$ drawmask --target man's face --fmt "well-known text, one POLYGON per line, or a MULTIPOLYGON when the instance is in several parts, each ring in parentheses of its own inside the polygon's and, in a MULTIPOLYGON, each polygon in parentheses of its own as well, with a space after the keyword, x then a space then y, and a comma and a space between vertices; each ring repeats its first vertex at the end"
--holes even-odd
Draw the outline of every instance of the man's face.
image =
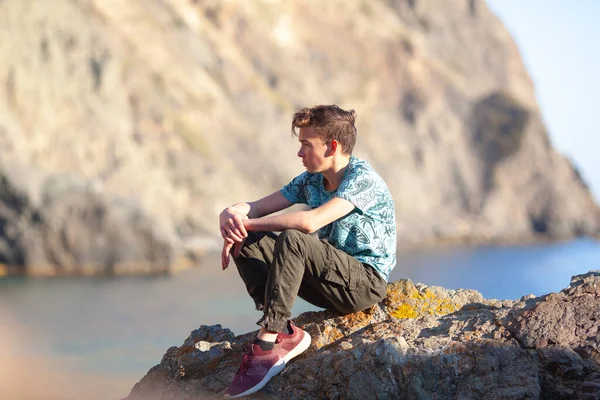
POLYGON ((329 148, 325 142, 316 134, 313 127, 304 127, 299 129, 299 135, 298 139, 300 143, 300 149, 297 153, 298 157, 302 158, 302 162, 307 171, 312 173, 321 172, 329 168, 329 148))

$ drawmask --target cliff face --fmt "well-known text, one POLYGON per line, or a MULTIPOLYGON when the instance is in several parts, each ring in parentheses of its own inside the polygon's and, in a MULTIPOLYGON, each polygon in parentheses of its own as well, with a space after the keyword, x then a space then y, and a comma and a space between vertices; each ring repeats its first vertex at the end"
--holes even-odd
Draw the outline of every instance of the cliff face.
MULTIPOLYGON (((215 234, 216 213, 237 200, 253 200, 280 188, 303 169, 295 156, 298 147, 288 133, 292 112, 301 107, 324 103, 357 109, 359 137, 355 154, 370 161, 387 182, 396 201, 399 243, 447 240, 516 240, 539 234, 559 237, 598 232, 600 212, 570 163, 552 148, 538 109, 532 85, 512 39, 483 1, 384 0, 374 1, 238 1, 144 0, 121 2, 110 0, 57 0, 50 3, 31 0, 5 0, 0 3, 0 149, 5 180, 15 179, 15 172, 27 167, 41 177, 37 185, 68 177, 92 186, 106 198, 125 200, 161 229, 160 237, 175 238, 170 243, 201 234, 215 234)), ((6 227, 19 225, 24 216, 13 204, 1 202, 11 212, 0 213, 0 242, 6 242, 6 227)), ((10 258, 0 243, 0 263, 7 263, 10 258)))
MULTIPOLYGON (((559 292, 540 297, 527 296, 518 301, 485 300, 478 292, 470 290, 449 290, 439 287, 428 287, 405 279, 388 284, 388 295, 382 302, 362 312, 341 316, 331 312, 304 313, 295 321, 312 335, 312 343, 307 352, 292 361, 280 375, 274 378, 252 398, 326 399, 428 399, 437 398, 488 399, 600 399, 600 340, 598 335, 600 312, 600 270, 573 277, 569 287, 559 292)), ((235 374, 245 350, 256 332, 236 337, 231 331, 217 326, 203 326, 192 332, 181 346, 168 349, 163 358, 131 391, 128 400, 175 400, 220 398, 235 374)))

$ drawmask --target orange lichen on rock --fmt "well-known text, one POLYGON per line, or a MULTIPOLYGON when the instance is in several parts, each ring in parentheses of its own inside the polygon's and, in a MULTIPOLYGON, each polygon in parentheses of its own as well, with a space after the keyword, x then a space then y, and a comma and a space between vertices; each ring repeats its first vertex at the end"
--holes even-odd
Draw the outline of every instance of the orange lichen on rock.
POLYGON ((427 287, 420 290, 409 280, 400 280, 388 285, 387 295, 383 302, 390 316, 396 318, 415 318, 425 315, 443 315, 457 310, 458 308, 451 298, 447 297, 439 297, 431 288, 427 287))
POLYGON ((372 321, 372 316, 370 312, 371 308, 366 310, 360 311, 353 313, 345 315, 341 317, 343 325, 347 327, 352 330, 356 330, 369 325, 372 321))
POLYGON ((407 303, 403 303, 403 304, 391 313, 389 314, 393 317, 398 319, 407 318, 416 318, 418 315, 417 311, 407 303))
POLYGON ((418 296, 418 291, 414 285, 410 280, 402 279, 389 284, 387 290, 387 295, 383 301, 383 305, 389 309, 394 309, 398 307, 409 299, 418 296))
POLYGON ((313 338, 312 340, 311 347, 313 350, 317 350, 334 342, 344 337, 345 336, 341 330, 337 328, 330 325, 326 325, 320 328, 315 325, 313 325, 307 329, 313 338))

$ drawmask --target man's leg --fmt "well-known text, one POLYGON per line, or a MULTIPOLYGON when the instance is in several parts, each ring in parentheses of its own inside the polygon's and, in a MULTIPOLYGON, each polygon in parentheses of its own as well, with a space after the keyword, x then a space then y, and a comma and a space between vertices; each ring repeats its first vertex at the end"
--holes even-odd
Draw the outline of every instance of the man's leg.
MULTIPOLYGON (((249 346, 248 353, 244 356, 242 363, 233 380, 225 392, 225 397, 242 397, 254 393, 262 388, 270 379, 281 371, 289 360, 304 351, 310 344, 310 335, 295 326, 290 321, 288 333, 279 337, 277 333, 269 332, 264 328, 261 329, 255 341, 249 346), (275 348, 276 339, 280 345, 275 348)), ((250 295, 254 299, 257 309, 263 309, 265 302, 266 287, 270 270, 275 256, 275 247, 278 237, 270 232, 250 232, 239 255, 234 261, 250 295)), ((319 298, 316 292, 315 300, 319 298)), ((322 303, 327 301, 321 298, 322 303)))
MULTIPOLYGON (((265 303, 265 297, 266 287, 269 270, 274 258, 275 244, 277 240, 278 236, 271 232, 248 232, 249 235, 244 244, 239 257, 233 259, 240 275, 244 282, 248 292, 253 299, 257 310, 262 310, 265 303)), ((318 307, 329 309, 335 308, 319 291, 307 284, 303 283, 300 288, 298 295, 306 301, 318 307)))
POLYGON ((247 291, 254 301, 257 310, 262 310, 265 303, 265 296, 266 284, 270 266, 273 262, 275 242, 278 236, 271 232, 254 232, 250 231, 242 248, 239 256, 233 258, 241 278, 244 281, 247 291))
POLYGON ((225 392, 225 396, 240 397, 259 391, 274 376, 280 372, 291 359, 305 351, 310 344, 310 335, 290 322, 291 309, 298 293, 312 303, 322 304, 346 313, 369 307, 385 296, 387 285, 373 270, 342 251, 336 249, 326 242, 295 230, 285 230, 275 240, 267 234, 254 234, 248 238, 240 257, 236 259, 236 264, 249 292, 257 305, 264 305, 263 318, 258 322, 262 327, 255 342, 251 345, 232 383, 225 392), (259 294, 264 292, 264 302, 259 294))
POLYGON ((307 286, 303 292, 320 293, 333 308, 343 313, 349 313, 370 307, 385 296, 388 284, 373 269, 322 240, 295 230, 285 230, 277 238, 274 249, 274 257, 269 271, 266 289, 264 318, 258 323, 270 332, 280 332, 284 330, 291 314, 291 309, 298 293, 302 293, 301 287, 307 286))

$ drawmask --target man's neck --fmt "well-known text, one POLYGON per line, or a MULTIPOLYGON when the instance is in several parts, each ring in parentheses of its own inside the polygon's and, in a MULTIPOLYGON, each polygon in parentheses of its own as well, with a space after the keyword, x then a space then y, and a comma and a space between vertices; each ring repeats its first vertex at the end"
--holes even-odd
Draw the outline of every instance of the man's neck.
POLYGON ((323 183, 326 191, 331 191, 337 189, 341 182, 344 176, 345 172, 350 160, 350 156, 338 158, 334 161, 332 168, 322 172, 324 179, 323 183))

